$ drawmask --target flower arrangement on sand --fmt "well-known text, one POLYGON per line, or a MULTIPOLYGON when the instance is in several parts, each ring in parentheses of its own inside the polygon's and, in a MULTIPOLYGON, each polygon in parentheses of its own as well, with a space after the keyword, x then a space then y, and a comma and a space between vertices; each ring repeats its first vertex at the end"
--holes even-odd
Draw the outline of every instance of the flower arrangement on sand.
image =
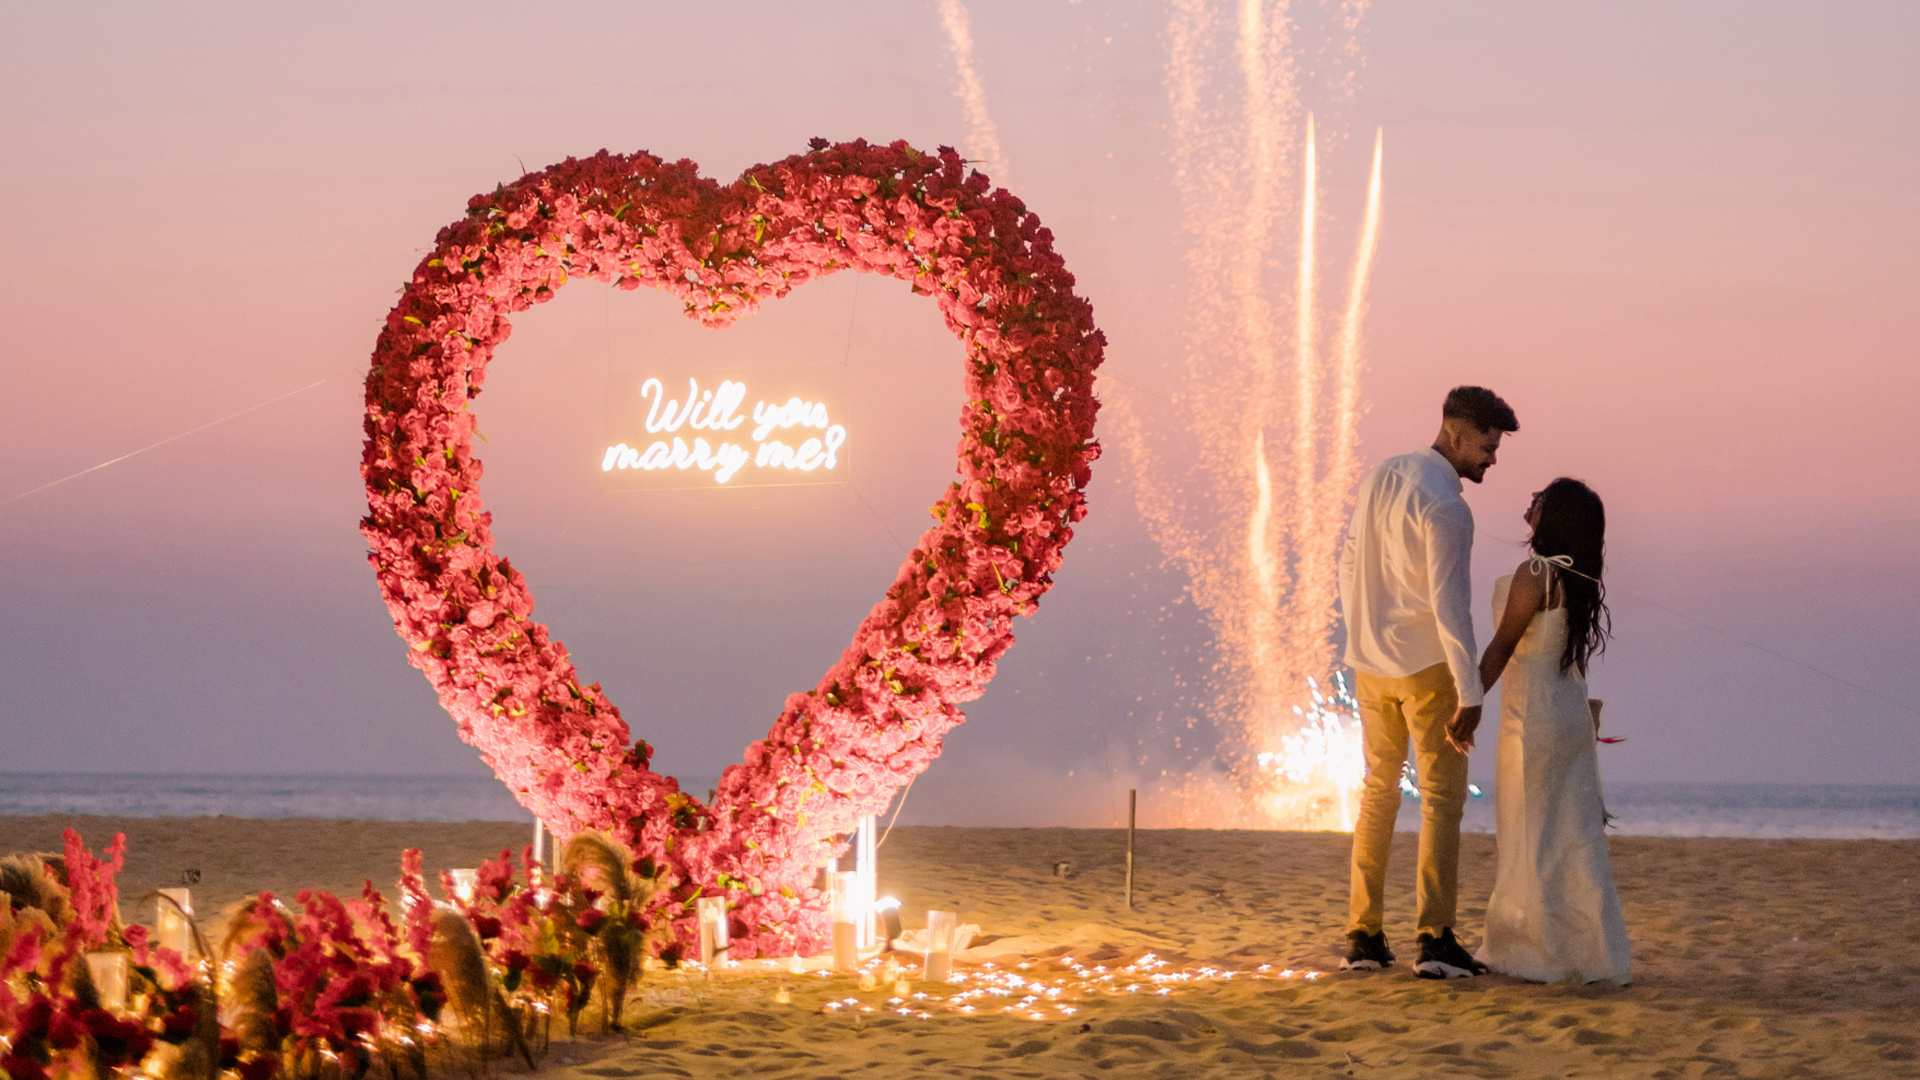
POLYGON ((0 861, 0 1079, 75 1080, 134 1075, 170 1080, 358 1080, 381 1064, 390 1075, 426 1076, 433 1057, 458 1063, 512 1053, 531 1067, 548 1044, 555 1016, 565 1017, 570 1033, 584 1009, 597 1004, 604 1027, 616 1027, 651 940, 645 909, 656 880, 614 840, 590 833, 572 838, 551 881, 542 881, 527 851, 517 872, 510 852, 483 864, 469 893, 443 878, 444 898, 435 901, 421 876, 419 850, 403 852, 398 916, 369 881, 356 899, 302 889, 291 908, 266 891, 229 909, 218 946, 197 938, 193 957, 155 943, 145 926, 121 924, 114 878, 123 863, 124 837, 118 835, 100 859, 69 829, 61 856, 11 855, 0 861), (111 989, 96 980, 92 959, 116 958, 125 984, 111 989))

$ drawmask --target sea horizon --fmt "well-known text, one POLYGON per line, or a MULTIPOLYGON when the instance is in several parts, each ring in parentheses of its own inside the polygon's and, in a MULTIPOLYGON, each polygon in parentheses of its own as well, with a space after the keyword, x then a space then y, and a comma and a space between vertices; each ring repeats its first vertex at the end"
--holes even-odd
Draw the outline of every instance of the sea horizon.
MULTIPOLYGON (((225 773, 94 773, 0 772, 0 816, 57 814, 140 817, 328 818, 434 822, 495 821, 532 823, 532 817, 496 778, 427 774, 225 773)), ((1616 835, 1782 839, 1920 839, 1920 785, 1620 782, 1608 785, 1607 799, 1616 835)), ((1493 792, 1470 800, 1461 828, 1467 832, 1493 832, 1493 792)), ((1418 829, 1419 802, 1404 797, 1399 825, 1404 832, 1418 829)), ((718 778, 698 776, 681 780, 683 789, 704 795, 718 778)), ((969 822, 909 821, 902 824, 967 826, 969 822)), ((1028 827, 1077 827, 1040 822, 1028 827)))

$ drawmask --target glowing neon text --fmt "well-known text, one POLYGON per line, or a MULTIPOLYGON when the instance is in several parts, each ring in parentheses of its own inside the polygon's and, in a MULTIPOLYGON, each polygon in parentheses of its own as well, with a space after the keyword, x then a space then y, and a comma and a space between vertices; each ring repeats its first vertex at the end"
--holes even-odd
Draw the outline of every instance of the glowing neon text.
POLYGON ((648 403, 645 426, 649 435, 670 435, 650 442, 642 448, 620 442, 606 448, 601 467, 603 472, 622 471, 698 470, 711 472, 717 484, 726 484, 750 464, 757 469, 776 469, 807 473, 835 469, 848 434, 844 426, 832 423, 826 403, 791 397, 783 402, 756 401, 750 412, 754 424, 746 440, 752 447, 720 437, 743 426, 748 416, 737 414, 748 391, 745 383, 724 379, 716 389, 702 390, 696 378, 689 378, 685 399, 669 398, 661 380, 649 377, 640 387, 640 397, 648 403), (767 436, 797 427, 818 430, 794 445, 767 436), (697 431, 715 432, 713 440, 690 433, 697 431))

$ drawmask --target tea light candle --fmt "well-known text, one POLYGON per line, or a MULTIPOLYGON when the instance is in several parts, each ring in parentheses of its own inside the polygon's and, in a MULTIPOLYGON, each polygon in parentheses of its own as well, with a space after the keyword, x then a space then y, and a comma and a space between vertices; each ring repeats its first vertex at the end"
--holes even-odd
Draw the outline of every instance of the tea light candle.
POLYGON ((90 977, 97 992, 101 1007, 110 1011, 117 1011, 125 1008, 128 995, 128 953, 114 951, 110 952, 88 952, 85 957, 90 977))
POLYGON ((193 949, 192 934, 192 920, 193 912, 189 888, 162 888, 158 891, 156 933, 159 945, 174 951, 184 958, 191 958, 193 949))

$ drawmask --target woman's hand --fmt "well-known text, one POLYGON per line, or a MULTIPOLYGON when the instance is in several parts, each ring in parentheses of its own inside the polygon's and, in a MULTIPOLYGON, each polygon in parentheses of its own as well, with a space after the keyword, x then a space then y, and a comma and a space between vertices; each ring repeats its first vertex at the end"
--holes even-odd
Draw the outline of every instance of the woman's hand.
POLYGON ((1461 754, 1466 755, 1475 746, 1475 733, 1482 717, 1482 706, 1460 707, 1447 727, 1447 741, 1461 754))

